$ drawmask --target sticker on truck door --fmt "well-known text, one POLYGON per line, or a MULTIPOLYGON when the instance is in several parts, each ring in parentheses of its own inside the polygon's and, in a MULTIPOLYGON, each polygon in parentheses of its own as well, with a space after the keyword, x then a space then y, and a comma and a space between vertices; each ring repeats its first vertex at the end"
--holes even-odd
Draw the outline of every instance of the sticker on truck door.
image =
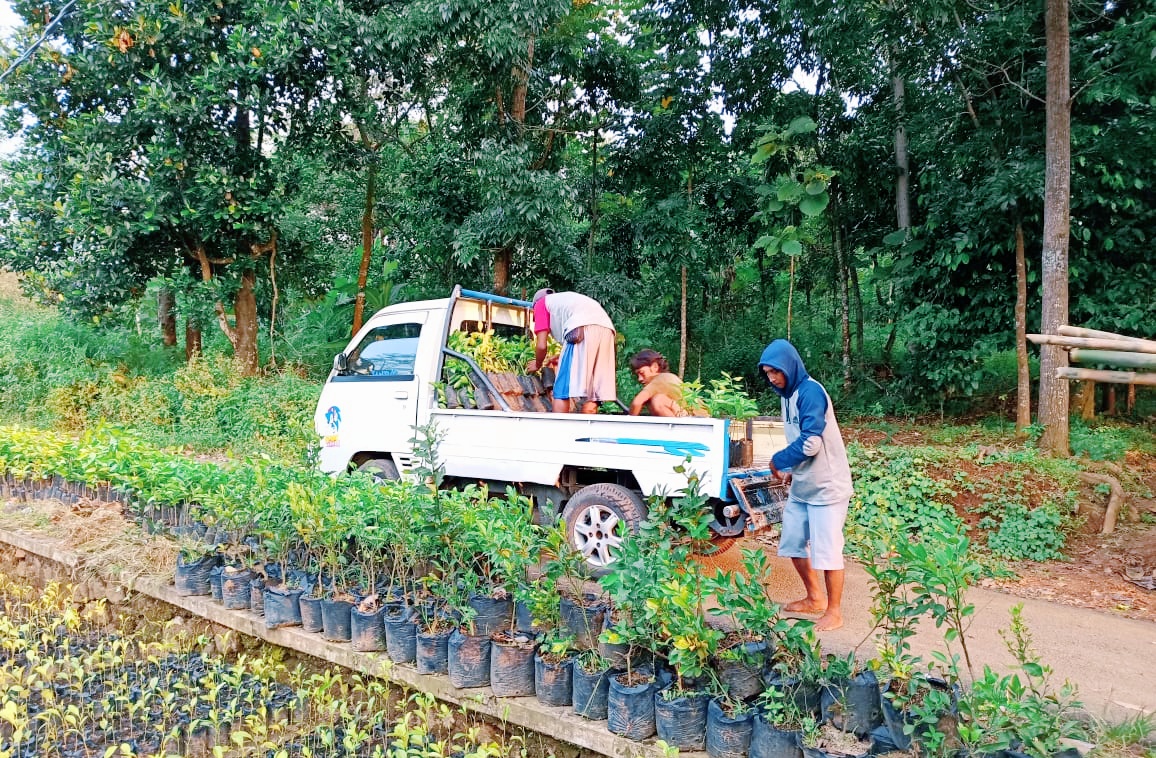
POLYGON ((339 436, 339 430, 341 422, 341 413, 339 407, 335 406, 331 406, 325 413, 325 420, 330 432, 322 437, 322 443, 324 447, 337 447, 340 445, 339 436))

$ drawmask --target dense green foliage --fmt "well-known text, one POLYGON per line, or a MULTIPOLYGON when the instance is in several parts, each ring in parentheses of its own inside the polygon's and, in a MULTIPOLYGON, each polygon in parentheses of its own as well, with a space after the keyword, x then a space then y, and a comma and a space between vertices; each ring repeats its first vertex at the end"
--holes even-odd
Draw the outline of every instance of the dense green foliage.
POLYGON ((854 501, 856 506, 851 512, 851 532, 853 541, 864 531, 874 528, 881 522, 890 522, 908 533, 947 536, 963 532, 963 525, 950 503, 951 486, 929 474, 926 464, 944 455, 934 450, 888 451, 852 446, 848 452, 856 472, 854 501))
POLYGON ((0 342, 0 413, 48 428, 77 431, 105 424, 126 428, 160 446, 189 446, 199 451, 228 451, 240 457, 267 456, 304 463, 314 441, 312 417, 320 385, 289 372, 261 377, 242 377, 234 363, 218 353, 186 364, 176 349, 159 350, 154 342, 127 328, 95 329, 44 309, 19 308, 0 301, 0 320, 7 338, 0 342))
MULTIPOLYGON (((5 126, 23 137, 23 148, 5 161, 0 197, 12 221, 0 231, 0 263, 22 273, 29 289, 73 312, 117 323, 166 283, 185 322, 209 334, 224 323, 233 351, 250 373, 259 360, 300 362, 316 373, 349 330, 349 302, 363 265, 370 307, 400 297, 443 296, 454 283, 524 295, 544 283, 585 292, 605 303, 625 339, 625 352, 653 346, 678 363, 683 307, 686 312, 686 378, 708 381, 726 371, 754 382, 753 359, 770 338, 789 334, 843 406, 888 413, 931 410, 976 394, 1006 394, 1014 387, 993 357, 1011 349, 1015 231, 1022 228, 1028 262, 1028 330, 1038 325, 1043 165, 1043 6, 1019 0, 994 12, 964 3, 840 7, 741 0, 694 6, 668 0, 637 3, 525 0, 499 7, 470 0, 342 3, 239 0, 227 6, 84 1, 77 3, 40 48, 0 84, 5 126), (906 138, 912 216, 909 229, 896 229, 896 127, 906 138)), ((1073 68, 1071 321, 1153 338, 1156 272, 1147 255, 1156 227, 1153 205, 1156 68, 1149 54, 1156 15, 1146 2, 1076 7, 1070 19, 1073 68)), ((41 34, 53 13, 37 2, 14 3, 26 24, 0 54, 6 64, 41 34)))
MULTIPOLYGON (((501 499, 476 486, 462 491, 437 490, 436 431, 420 430, 417 444, 424 479, 414 482, 379 482, 364 474, 333 478, 309 470, 259 462, 219 466, 172 456, 126 436, 97 431, 78 439, 15 427, 0 428, 0 473, 9 487, 47 477, 112 488, 127 497, 129 511, 147 527, 176 533, 184 560, 221 554, 235 567, 254 567, 287 586, 335 595, 356 586, 373 598, 390 587, 411 588, 410 600, 463 613, 457 625, 471 626, 469 594, 502 591, 548 605, 562 602, 558 582, 568 564, 560 529, 531 525, 528 502, 510 491, 501 499), (526 569, 545 562, 546 584, 526 569), (165 518, 176 507, 186 515, 165 518)), ((770 567, 764 550, 746 551, 743 572, 720 572, 712 578, 684 568, 709 532, 694 472, 680 468, 688 485, 677 497, 657 502, 638 534, 624 536, 620 561, 602 581, 621 622, 602 634, 606 642, 630 644, 626 667, 661 657, 675 668, 678 695, 693 687, 725 698, 720 682, 709 674, 720 661, 773 666, 790 687, 813 686, 849 675, 853 662, 825 659, 808 622, 783 618, 767 592, 770 567), (704 602, 734 623, 739 645, 703 620, 704 602), (743 641, 767 643, 752 650, 743 641)), ((1085 735, 1068 713, 1077 705, 1070 687, 1051 693, 1047 674, 1016 611, 1012 623, 1013 655, 1020 671, 1002 679, 986 673, 978 687, 964 691, 965 667, 975 673, 963 632, 975 608, 967 602, 966 590, 982 575, 965 535, 940 535, 934 540, 913 539, 884 520, 869 531, 879 559, 867 566, 875 587, 874 612, 880 633, 881 657, 870 664, 885 671, 895 707, 911 709, 911 722, 934 725, 948 704, 923 692, 929 670, 959 689, 958 739, 977 749, 1023 741, 1054 752, 1061 738, 1085 735), (911 653, 909 639, 922 618, 943 632, 943 646, 926 661, 911 653)), ((914 732, 921 748, 932 752, 950 732, 933 729, 914 732)), ((546 636, 565 649, 554 628, 546 636)))
MULTIPOLYGON (((987 459, 975 467, 976 447, 972 444, 959 449, 882 445, 874 449, 852 444, 849 454, 855 475, 855 489, 846 532, 851 549, 867 564, 874 558, 873 536, 882 525, 897 534, 934 542, 953 539, 970 531, 962 515, 975 516, 976 541, 998 559, 1061 560, 1067 537, 1076 522, 1074 501, 1077 484, 1074 463, 1045 458, 1029 447, 987 459)), ((989 571, 1002 571, 996 563, 989 561, 989 571)), ((1110 439, 1116 433, 1109 428, 1106 433, 1110 439)))

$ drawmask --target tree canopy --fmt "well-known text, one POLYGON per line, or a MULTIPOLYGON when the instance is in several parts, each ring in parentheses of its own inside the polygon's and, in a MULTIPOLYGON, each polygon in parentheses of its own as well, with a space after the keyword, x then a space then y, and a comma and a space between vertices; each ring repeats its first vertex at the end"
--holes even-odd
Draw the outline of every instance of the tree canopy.
MULTIPOLYGON (((682 359, 685 373, 747 372, 765 341, 791 333, 811 362, 843 377, 843 391, 895 407, 967 396, 984 388, 994 354, 1013 349, 1017 234, 1024 240, 1029 331, 1043 319, 1047 65, 1045 9, 1041 3, 840 3, 750 0, 438 0, 76 1, 27 60, 16 63, 67 6, 24 0, 13 4, 25 24, 0 52, 2 120, 23 146, 4 162, 0 264, 25 274, 25 285, 83 317, 110 318, 160 281, 175 291, 192 336, 216 323, 243 364, 255 371, 306 304, 345 281, 364 294, 399 287, 416 296, 443 296, 453 284, 522 296, 542 285, 578 289, 606 303, 630 349, 650 346, 682 359)), ((1071 191, 1067 286, 1072 323, 1156 338, 1156 271, 1149 248, 1156 231, 1156 59, 1151 55, 1156 9, 1148 1, 1073 5, 1067 15, 1070 44, 1071 191)))

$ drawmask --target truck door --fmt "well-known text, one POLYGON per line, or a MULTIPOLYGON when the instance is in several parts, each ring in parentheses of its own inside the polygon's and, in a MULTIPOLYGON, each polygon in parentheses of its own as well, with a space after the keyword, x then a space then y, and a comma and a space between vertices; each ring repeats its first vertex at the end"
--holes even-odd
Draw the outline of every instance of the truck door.
POLYGON ((376 321, 354 348, 346 354, 348 370, 334 373, 326 387, 323 402, 319 405, 317 423, 322 435, 322 469, 331 471, 341 468, 356 453, 366 451, 397 454, 408 458, 416 422, 421 385, 415 369, 426 312, 397 314, 387 319, 376 321))

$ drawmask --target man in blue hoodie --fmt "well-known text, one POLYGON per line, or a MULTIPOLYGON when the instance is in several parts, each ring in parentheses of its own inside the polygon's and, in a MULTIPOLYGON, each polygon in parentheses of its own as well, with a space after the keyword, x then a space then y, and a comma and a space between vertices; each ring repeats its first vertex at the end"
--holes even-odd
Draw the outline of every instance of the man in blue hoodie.
POLYGON ((841 602, 844 581, 843 530, 852 491, 852 479, 846 451, 829 396, 821 384, 810 377, 796 348, 789 341, 778 339, 766 347, 759 361, 759 370, 776 393, 780 396, 787 446, 772 456, 771 468, 774 475, 790 483, 789 497, 783 513, 782 528, 778 555, 790 558, 806 589, 806 598, 785 605, 787 611, 810 614, 822 614, 816 623, 816 631, 837 629, 843 625, 841 602), (821 590, 817 570, 824 570, 825 597, 821 590))

